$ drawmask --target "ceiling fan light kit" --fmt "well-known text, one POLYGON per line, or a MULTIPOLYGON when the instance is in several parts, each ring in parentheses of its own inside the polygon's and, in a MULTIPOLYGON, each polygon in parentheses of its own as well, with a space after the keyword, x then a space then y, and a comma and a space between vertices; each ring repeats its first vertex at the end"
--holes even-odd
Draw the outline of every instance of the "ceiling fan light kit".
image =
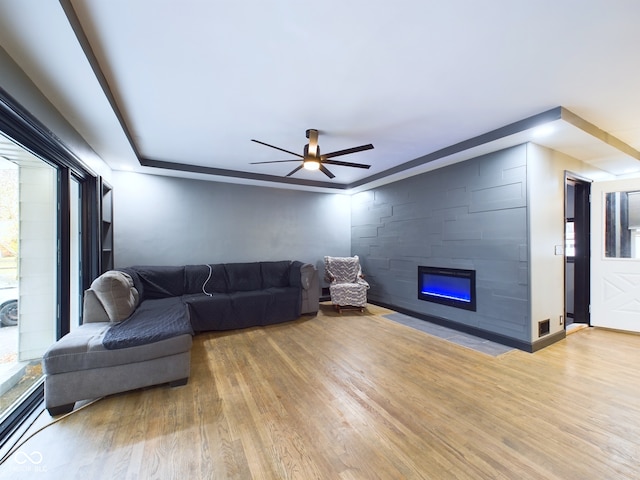
POLYGON ((305 160, 304 163, 304 168, 308 170, 314 171, 315 170, 319 170, 320 166, 320 163, 316 160, 305 160))
POLYGON ((333 178, 336 176, 326 168, 325 164, 368 169, 370 165, 361 164, 331 160, 331 158, 367 150, 374 148, 372 144, 363 145, 343 150, 335 151, 327 154, 321 155, 318 143, 318 130, 314 129, 308 129, 305 136, 309 139, 309 143, 305 145, 302 155, 266 143, 258 140, 252 139, 252 141, 298 157, 298 159, 260 162, 252 162, 251 164, 281 163, 299 161, 302 159, 302 163, 285 176, 290 176, 303 168, 307 170, 321 170, 328 178, 333 178))

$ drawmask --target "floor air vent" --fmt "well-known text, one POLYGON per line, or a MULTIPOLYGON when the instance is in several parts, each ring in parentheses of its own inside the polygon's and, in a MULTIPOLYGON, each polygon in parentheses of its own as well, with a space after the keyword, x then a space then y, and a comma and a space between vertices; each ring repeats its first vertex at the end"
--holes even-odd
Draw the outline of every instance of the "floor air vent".
POLYGON ((550 330, 550 319, 545 319, 547 320, 540 321, 538 324, 538 331, 539 337, 549 334, 550 330))

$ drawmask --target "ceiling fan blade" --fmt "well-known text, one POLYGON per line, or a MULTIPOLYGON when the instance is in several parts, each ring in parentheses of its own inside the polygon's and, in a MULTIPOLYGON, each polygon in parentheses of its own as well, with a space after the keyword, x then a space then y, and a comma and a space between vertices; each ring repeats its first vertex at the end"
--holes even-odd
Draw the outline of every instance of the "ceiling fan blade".
POLYGON ((333 152, 322 155, 322 158, 332 158, 338 156, 354 153, 371 149, 375 148, 372 144, 368 144, 343 150, 333 152))
POLYGON ((306 137, 310 140, 308 145, 306 154, 312 157, 318 157, 319 152, 318 145, 318 131, 315 129, 307 129, 306 132, 306 137))
POLYGON ((287 177, 292 175, 298 171, 303 168, 303 165, 301 164, 285 176, 287 176, 287 177))
POLYGON ((274 146, 258 140, 252 139, 251 140, 251 141, 276 149, 295 156, 300 158, 304 158, 302 155, 283 149, 279 147, 274 146))
POLYGON ((320 171, 321 171, 331 179, 335 177, 335 175, 330 172, 324 165, 320 164, 320 168, 319 166, 320 171))
POLYGON ((273 161, 254 162, 250 162, 250 164, 262 164, 277 163, 294 162, 298 162, 301 160, 297 159, 290 159, 292 160, 273 161))
POLYGON ((334 165, 344 166, 351 167, 369 169, 370 165, 346 162, 331 160, 327 160, 321 159, 322 163, 334 165))

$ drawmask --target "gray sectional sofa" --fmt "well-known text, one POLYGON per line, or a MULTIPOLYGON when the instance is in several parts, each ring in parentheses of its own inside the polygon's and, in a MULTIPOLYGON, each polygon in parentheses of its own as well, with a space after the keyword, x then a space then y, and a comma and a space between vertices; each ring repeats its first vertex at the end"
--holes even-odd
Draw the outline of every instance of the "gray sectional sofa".
POLYGON ((313 265, 292 261, 175 266, 138 266, 107 272, 96 279, 84 295, 83 324, 53 344, 44 355, 42 360, 45 377, 45 406, 51 415, 58 415, 73 410, 75 402, 144 387, 167 383, 173 386, 186 384, 189 376, 192 336, 200 332, 262 326, 294 320, 305 314, 314 314, 318 311, 320 290, 317 270, 313 265))

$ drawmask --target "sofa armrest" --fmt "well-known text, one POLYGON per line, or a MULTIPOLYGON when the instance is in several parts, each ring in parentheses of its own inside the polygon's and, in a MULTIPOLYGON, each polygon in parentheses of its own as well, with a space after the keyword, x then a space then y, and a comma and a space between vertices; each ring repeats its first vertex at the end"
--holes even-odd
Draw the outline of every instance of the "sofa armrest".
POLYGON ((110 322, 109 317, 104 307, 98 298, 95 292, 91 289, 87 289, 84 293, 83 306, 83 323, 110 322))
POLYGON ((303 264, 300 269, 302 289, 302 302, 301 313, 313 313, 317 312, 319 308, 320 286, 318 271, 314 265, 310 264, 303 264))
POLYGON ((317 278, 317 271, 314 265, 310 264, 303 264, 300 268, 301 279, 302 289, 309 290, 313 281, 315 275, 317 278))

